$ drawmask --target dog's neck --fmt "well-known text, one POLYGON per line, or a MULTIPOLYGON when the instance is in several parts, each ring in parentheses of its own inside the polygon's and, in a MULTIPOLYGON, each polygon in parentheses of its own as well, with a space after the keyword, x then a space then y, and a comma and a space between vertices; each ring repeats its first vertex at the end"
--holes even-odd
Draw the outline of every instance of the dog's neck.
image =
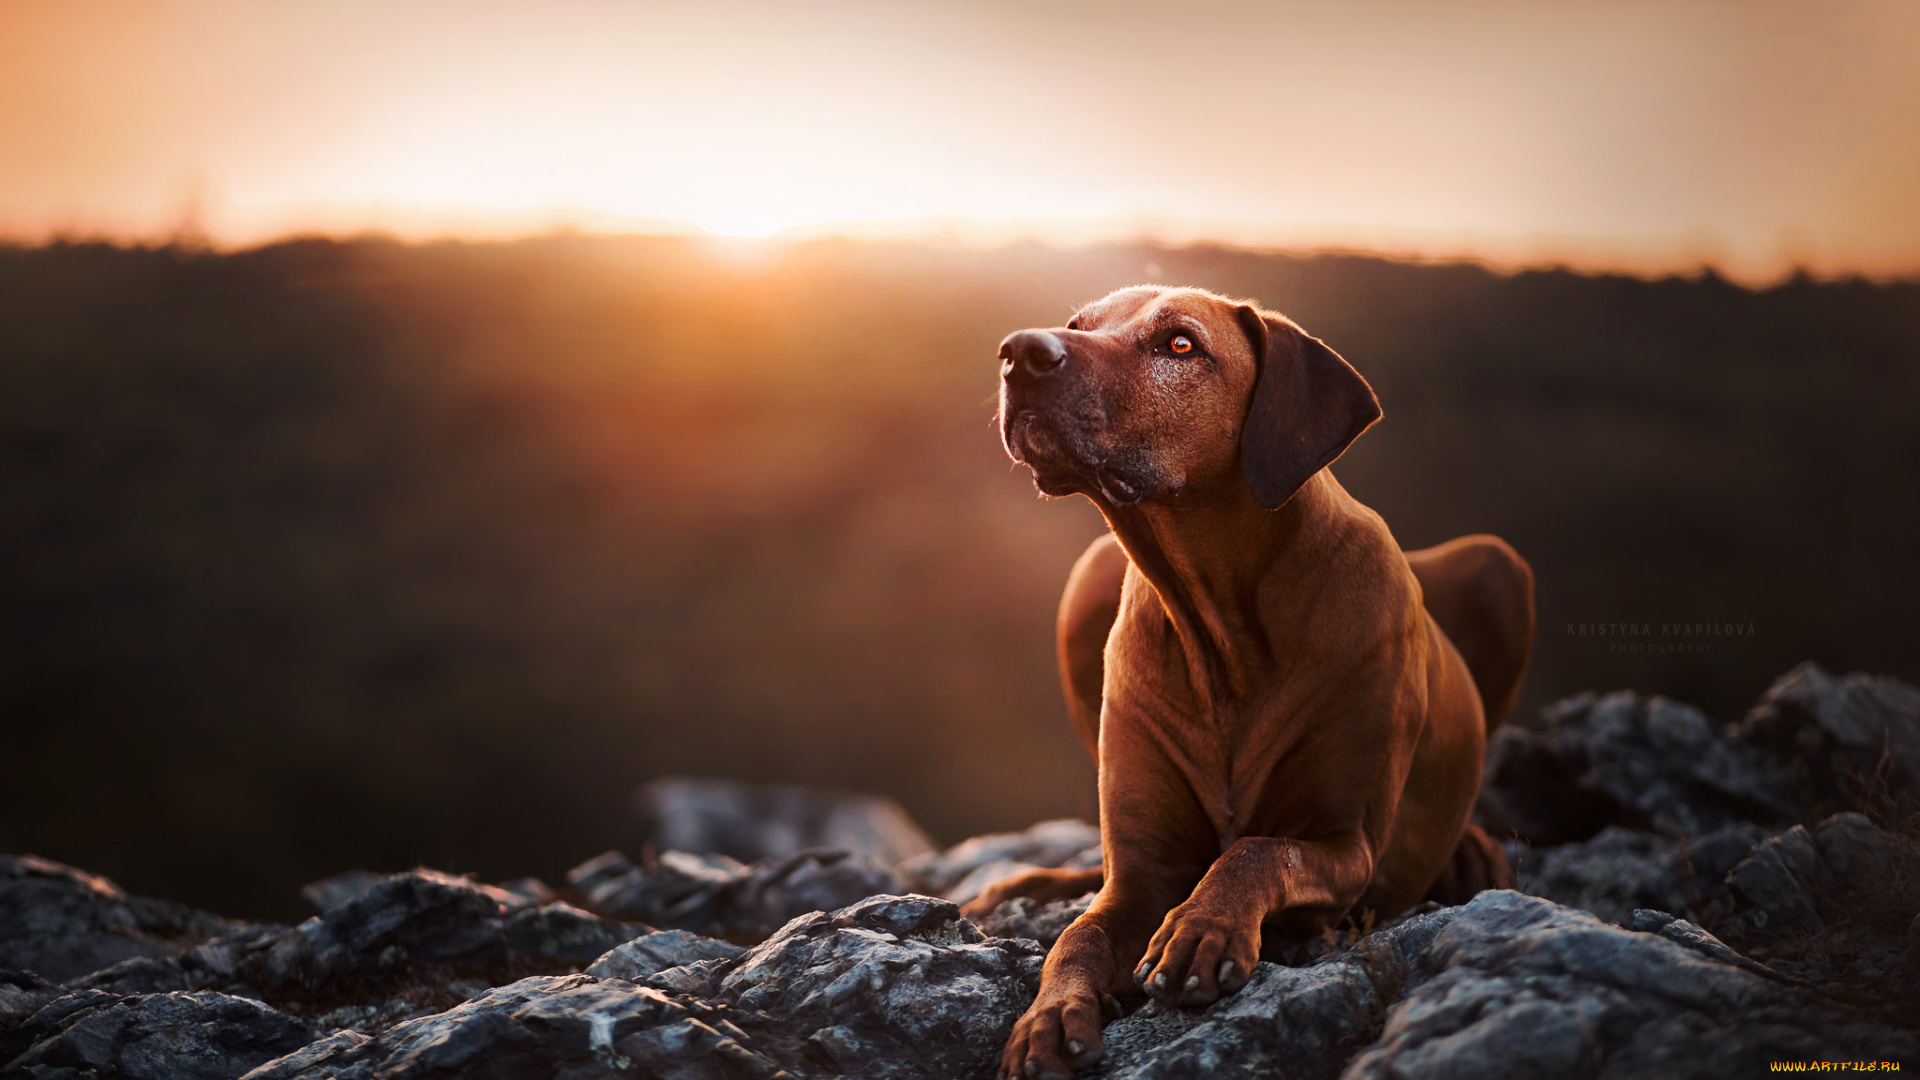
POLYGON ((1249 695, 1274 671, 1277 652, 1289 644, 1274 640, 1269 630, 1274 613, 1266 609, 1277 600, 1307 603, 1317 586, 1308 572, 1318 551, 1339 541, 1340 508, 1352 499, 1325 469, 1314 475, 1280 508, 1270 511, 1260 506, 1244 483, 1209 498, 1190 491, 1171 501, 1123 507, 1096 500, 1129 558, 1156 593, 1185 650, 1193 686, 1212 706, 1249 695))

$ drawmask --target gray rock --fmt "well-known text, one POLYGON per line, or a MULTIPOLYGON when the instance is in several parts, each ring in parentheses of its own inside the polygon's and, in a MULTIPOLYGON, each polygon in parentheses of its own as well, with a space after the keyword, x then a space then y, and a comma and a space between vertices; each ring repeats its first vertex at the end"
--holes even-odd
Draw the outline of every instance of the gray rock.
POLYGON ((640 867, 618 851, 608 851, 570 870, 567 878, 589 909, 606 917, 643 921, 656 926, 676 926, 683 917, 711 921, 715 894, 748 871, 746 866, 726 856, 698 856, 671 850, 662 852, 650 867, 640 867))
POLYGON ((1837 678, 1810 661, 1800 665, 1776 681, 1735 729, 1739 737, 1784 762, 1799 801, 1810 807, 1843 804, 1875 787, 1873 777, 1882 777, 1881 796, 1911 798, 1920 782, 1920 689, 1891 678, 1857 673, 1837 678))
POLYGON ((817 850, 743 866, 729 859, 668 851, 660 854, 653 868, 642 868, 615 851, 604 854, 570 871, 568 877, 591 910, 611 917, 641 920, 655 927, 692 930, 703 935, 741 941, 760 941, 797 915, 842 907, 866 896, 899 892, 900 878, 892 868, 853 852, 817 850))
POLYGON ((25 1035, 31 1044, 3 1068, 7 1075, 31 1076, 36 1080, 108 1080, 231 1080, 261 1064, 312 1042, 316 1034, 307 1024, 252 1000, 210 992, 181 992, 124 997, 89 990, 54 1002, 28 1021, 17 1035, 25 1035))
POLYGON ((559 898, 555 891, 539 878, 533 877, 522 877, 499 883, 496 887, 533 905, 544 905, 556 902, 559 898))
MULTIPOLYGON (((584 964, 647 929, 603 919, 563 904, 535 906, 501 890, 431 871, 418 870, 387 877, 362 893, 289 930, 246 946, 245 955, 232 965, 236 977, 263 988, 306 987, 380 982, 408 969, 433 965, 485 969, 511 961, 546 961, 557 964, 584 964)), ((209 957, 206 966, 217 969, 222 959, 209 957)))
POLYGON ((1711 959, 1738 967, 1769 978, 1784 981, 1795 981, 1739 953, 1697 924, 1662 911, 1641 909, 1634 911, 1625 925, 1627 929, 1643 933, 1650 933, 1681 945, 1711 959))
POLYGON ((982 1077, 991 1074, 1013 1025, 1036 993, 1044 952, 1030 941, 985 939, 948 901, 922 896, 874 896, 835 912, 803 915, 729 965, 713 996, 735 1012, 741 1025, 773 1042, 799 1046, 807 1059, 831 1073, 885 1080, 982 1077))
POLYGON ((65 989, 31 972, 0 969, 0 1065, 16 1051, 9 1051, 5 1040, 8 1035, 47 1004, 67 993, 65 989))
POLYGON ((1261 962, 1244 988, 1197 1014, 1184 1014, 1154 1004, 1108 1025, 1104 1031, 1105 1054, 1098 1075, 1116 1080, 1177 1080, 1189 1077, 1254 1077, 1280 1075, 1303 1079, 1336 1077, 1355 1053, 1378 1035, 1415 959, 1425 953, 1462 908, 1445 908, 1401 921, 1368 936, 1358 944, 1312 965, 1296 968, 1261 962))
POLYGON ((1672 838, 1610 826, 1589 840, 1542 849, 1520 848, 1512 854, 1518 890, 1591 912, 1610 922, 1624 924, 1636 908, 1699 914, 1729 909, 1733 902, 1726 884, 1726 874, 1769 834, 1765 828, 1738 822, 1686 843, 1672 838))
POLYGON ((1875 826, 1864 814, 1848 812, 1834 815, 1819 823, 1813 833, 1813 840, 1825 865, 1837 879, 1847 879, 1856 875, 1885 877, 1903 862, 1915 860, 1919 853, 1913 840, 1893 836, 1875 826))
POLYGON ((448 1011, 399 1024, 371 1038, 346 1031, 246 1073, 247 1080, 343 1080, 469 1078, 480 1080, 533 1080, 639 1076, 669 1080, 770 1079, 787 1075, 717 1008, 625 981, 575 975, 532 977, 492 991, 448 1011))
POLYGON ((813 787, 756 784, 714 779, 667 778, 640 786, 634 796, 635 834, 630 850, 681 851, 696 854, 722 854, 744 862, 781 859, 814 849, 849 850, 888 867, 935 850, 933 842, 896 801, 880 796, 813 787))
POLYGON ((887 1080, 949 1080, 990 1074, 1014 1020, 1030 1003, 1038 981, 1042 952, 1028 942, 984 939, 948 901, 916 896, 878 896, 832 913, 813 913, 794 920, 762 944, 739 955, 669 969, 708 969, 700 983, 707 1000, 630 981, 586 975, 530 978, 490 992, 446 1012, 402 1023, 370 1038, 336 1036, 256 1069, 249 1080, 422 1080, 437 1077, 756 1077, 844 1075, 887 1080))
POLYGON ((1491 891, 1462 906, 1429 948, 1413 957, 1403 998, 1390 1009, 1380 1041, 1357 1056, 1343 1075, 1351 1080, 1375 1077, 1557 1077, 1722 1076, 1764 1072, 1770 1060, 1911 1060, 1920 1050, 1914 1037, 1843 1014, 1803 989, 1721 962, 1672 940, 1607 925, 1589 915, 1509 891, 1491 891))
POLYGON ((903 863, 901 870, 907 887, 921 892, 943 896, 963 904, 975 898, 991 881, 1030 869, 1070 867, 1094 868, 1101 865, 1099 828, 1078 819, 1055 819, 1041 822, 1021 832, 997 833, 970 838, 944 851, 927 854, 903 863))
POLYGON ((1540 728, 1504 727, 1489 743, 1480 812, 1496 836, 1514 832, 1531 845, 1546 846, 1587 839, 1608 825, 1694 838, 1736 822, 1789 823, 1803 810, 1784 766, 1759 748, 1719 730, 1698 709, 1669 700, 1621 691, 1601 696, 1585 693, 1543 709, 1540 728))
POLYGON ((190 976, 178 960, 137 957, 116 964, 68 983, 73 989, 98 989, 124 995, 162 993, 196 989, 190 976))
POLYGON ((724 941, 700 936, 684 930, 666 930, 643 935, 610 950, 587 967, 585 973, 596 977, 641 980, 672 968, 702 961, 734 959, 744 952, 743 948, 724 941))
POLYGON ((303 886, 299 893, 316 914, 324 914, 335 907, 364 893, 387 876, 362 869, 353 869, 303 886))
POLYGON ((168 902, 130 896, 106 878, 49 860, 28 856, 0 856, 0 968, 31 971, 56 982, 64 982, 133 958, 171 959, 208 938, 239 929, 242 925, 168 902))
POLYGON ((989 936, 1031 939, 1050 949, 1067 927, 1091 906, 1092 896, 1068 900, 1059 900, 1042 903, 1029 898, 1021 897, 1002 902, 993 912, 978 920, 978 927, 989 936))
POLYGON ((1803 931, 1817 932, 1825 928, 1817 907, 1817 896, 1832 889, 1836 881, 1804 826, 1796 826, 1759 844, 1749 856, 1729 872, 1726 882, 1741 903, 1735 925, 1742 931, 1775 934, 1803 931))
POLYGON ((535 905, 522 898, 523 906, 508 915, 502 929, 503 945, 506 956, 517 958, 537 958, 579 965, 591 963, 612 948, 647 930, 644 926, 604 919, 565 903, 555 902, 535 905))

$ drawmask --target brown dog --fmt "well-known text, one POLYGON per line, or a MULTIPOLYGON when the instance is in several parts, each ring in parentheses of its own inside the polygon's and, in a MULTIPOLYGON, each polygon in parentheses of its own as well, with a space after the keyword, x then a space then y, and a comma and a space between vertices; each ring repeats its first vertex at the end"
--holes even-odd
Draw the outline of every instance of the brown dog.
POLYGON ((1070 715, 1097 759, 1104 872, 1042 871, 998 883, 968 909, 976 913, 1011 895, 1066 896, 1101 887, 1092 907, 1063 934, 1047 959, 1038 998, 1015 1027, 1001 1063, 1008 1077, 1063 1076, 1098 1061, 1103 1023, 1137 987, 1164 1001, 1201 1006, 1243 986, 1268 938, 1310 936, 1354 912, 1390 916, 1429 896, 1452 902, 1508 880, 1505 856, 1467 819, 1478 790, 1485 736, 1510 710, 1529 655, 1533 623, 1531 571, 1501 540, 1474 536, 1404 555, 1379 517, 1349 496, 1326 469, 1381 414, 1373 390, 1342 358, 1282 316, 1196 289, 1123 289, 1079 311, 1063 329, 1018 331, 1003 342, 1000 422, 1005 445, 1047 495, 1086 494, 1112 527, 1076 564, 1061 606, 1059 646, 1070 715))

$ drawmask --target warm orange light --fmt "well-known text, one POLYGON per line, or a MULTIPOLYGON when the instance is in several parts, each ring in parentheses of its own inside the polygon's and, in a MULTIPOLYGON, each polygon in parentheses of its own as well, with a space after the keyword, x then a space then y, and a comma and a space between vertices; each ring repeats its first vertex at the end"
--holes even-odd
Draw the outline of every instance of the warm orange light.
POLYGON ((764 236, 792 232, 1072 240, 1121 236, 1321 247, 1647 270, 1717 263, 1752 278, 1800 264, 1828 272, 1914 273, 1920 262, 1920 7, 1896 1, 1805 6, 1416 4, 1150 6, 780 5, 764 0, 704 5, 341 0, 320 5, 184 0, 164 5, 0 3, 0 235, 33 239, 67 231, 153 238, 191 225, 232 244, 303 230, 500 235, 563 226, 764 236), (1164 64, 1169 35, 1179 37, 1181 66, 1164 64))

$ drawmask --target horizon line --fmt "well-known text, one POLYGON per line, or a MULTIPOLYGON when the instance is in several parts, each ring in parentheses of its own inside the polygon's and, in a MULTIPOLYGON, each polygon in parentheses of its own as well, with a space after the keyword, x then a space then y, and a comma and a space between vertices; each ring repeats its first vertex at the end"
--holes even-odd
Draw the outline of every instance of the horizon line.
POLYGON ((569 220, 473 227, 413 228, 390 224, 355 227, 295 227, 236 238, 212 236, 196 222, 185 222, 168 231, 48 228, 34 234, 0 229, 0 246, 22 250, 95 245, 131 250, 175 250, 228 257, 299 242, 391 243, 414 248, 446 244, 511 245, 563 238, 599 240, 677 240, 739 251, 779 249, 834 242, 878 246, 917 246, 930 249, 990 251, 1033 245, 1061 251, 1131 247, 1178 251, 1208 248, 1293 258, 1352 257, 1423 266, 1473 266, 1501 276, 1555 272, 1591 277, 1620 277, 1647 282, 1714 278, 1757 292, 1799 281, 1832 284, 1862 282, 1878 286, 1920 285, 1920 255, 1906 267, 1814 266, 1812 260, 1779 253, 1768 270, 1731 266, 1728 259, 1705 253, 1624 257, 1593 252, 1539 250, 1557 244, 1396 244, 1238 239, 1197 228, 1174 230, 1185 235, 1165 235, 1148 228, 1112 229, 1113 223, 1024 223, 944 218, 898 223, 835 222, 796 226, 762 234, 731 234, 673 221, 590 224, 569 220), (1532 249, 1502 253, 1486 249, 1502 246, 1532 249))

